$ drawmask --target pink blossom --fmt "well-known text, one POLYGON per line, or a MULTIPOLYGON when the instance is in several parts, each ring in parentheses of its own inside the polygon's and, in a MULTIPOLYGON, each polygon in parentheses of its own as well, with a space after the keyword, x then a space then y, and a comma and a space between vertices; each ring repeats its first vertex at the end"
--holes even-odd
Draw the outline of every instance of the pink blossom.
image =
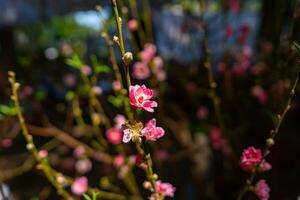
POLYGON ((119 144, 122 140, 122 133, 119 129, 115 128, 111 128, 106 131, 106 136, 109 142, 113 144, 119 144))
POLYGON ((272 167, 272 165, 266 161, 264 159, 260 164, 260 170, 264 172, 267 171, 269 171, 272 167))
POLYGON ((267 103, 268 99, 268 95, 266 91, 261 87, 263 86, 257 85, 253 87, 252 86, 251 92, 252 96, 256 97, 260 103, 260 104, 265 105, 267 103))
POLYGON ((122 127, 122 125, 124 125, 126 121, 126 119, 123 115, 119 114, 117 114, 114 119, 115 126, 114 127, 118 129, 121 129, 122 127))
POLYGON ((115 158, 113 163, 114 167, 119 168, 124 164, 125 160, 124 156, 120 155, 117 155, 115 158))
POLYGON ((90 160, 88 159, 80 159, 82 160, 78 160, 75 164, 75 167, 76 171, 82 174, 84 174, 88 172, 92 169, 92 164, 90 160))
POLYGON ((86 65, 85 65, 81 68, 81 72, 86 75, 87 75, 87 76, 92 74, 92 70, 90 66, 86 65))
POLYGON ((146 140, 155 141, 163 136, 165 132, 163 128, 159 127, 156 127, 156 118, 155 120, 154 118, 150 120, 142 130, 141 132, 142 132, 146 139, 146 140))
POLYGON ((1 141, 1 146, 4 148, 10 148, 12 145, 12 139, 8 138, 4 139, 1 141))
POLYGON ((98 86, 94 86, 93 85, 92 90, 94 93, 94 94, 99 95, 101 95, 103 91, 104 90, 100 87, 98 86))
POLYGON ((87 191, 88 183, 88 179, 85 177, 78 177, 78 179, 77 177, 73 183, 72 182, 71 188, 72 192, 76 195, 80 196, 86 192, 87 191))
POLYGON ((45 149, 39 151, 39 155, 41 158, 45 158, 49 155, 48 154, 47 150, 43 150, 45 149))
POLYGON ((240 165, 243 170, 247 171, 251 171, 253 168, 254 167, 262 161, 262 154, 260 149, 257 149, 253 147, 248 147, 248 148, 244 150, 241 156, 240 161, 240 165))
POLYGON ((85 148, 83 146, 79 146, 75 148, 73 152, 73 155, 78 158, 82 157, 85 153, 85 148))
POLYGON ((123 133, 123 137, 122 141, 125 143, 129 143, 128 142, 133 139, 134 140, 140 140, 141 142, 141 130, 137 130, 129 128, 128 128, 123 131, 124 135, 123 133))
POLYGON ((176 188, 169 183, 165 183, 160 181, 161 180, 159 180, 155 182, 155 188, 157 192, 158 193, 159 193, 164 196, 173 197, 174 195, 174 191, 175 193, 176 188))
POLYGON ((209 115, 209 111, 207 107, 206 106, 202 106, 198 108, 197 113, 197 118, 200 120, 207 119, 208 115, 209 115))
POLYGON ((129 30, 133 31, 137 30, 138 26, 138 21, 136 19, 132 19, 128 21, 127 25, 129 29, 129 30))
POLYGON ((269 193, 270 193, 270 189, 268 185, 264 179, 262 179, 258 181, 255 187, 255 192, 259 199, 262 200, 268 200, 270 196, 269 193))
POLYGON ((73 87, 76 83, 76 76, 74 74, 68 73, 69 74, 65 74, 63 78, 64 84, 69 87, 73 87))
POLYGON ((133 65, 133 69, 132 74, 134 78, 141 80, 143 80, 149 77, 150 75, 150 71, 148 66, 147 63, 143 62, 137 62, 133 65))
POLYGON ((149 43, 147 44, 146 44, 143 50, 140 54, 141 54, 141 60, 145 62, 149 62, 152 58, 153 59, 156 53, 156 46, 153 44, 149 43))
POLYGON ((117 91, 121 89, 121 83, 119 81, 115 80, 114 82, 113 80, 112 87, 115 91, 117 91))
POLYGON ((136 85, 134 86, 130 86, 130 92, 129 96, 131 105, 135 106, 139 109, 143 109, 149 112, 154 112, 154 111, 153 107, 157 107, 157 102, 149 100, 153 97, 154 93, 154 91, 150 89, 148 89, 145 85, 139 86, 141 85, 136 85))

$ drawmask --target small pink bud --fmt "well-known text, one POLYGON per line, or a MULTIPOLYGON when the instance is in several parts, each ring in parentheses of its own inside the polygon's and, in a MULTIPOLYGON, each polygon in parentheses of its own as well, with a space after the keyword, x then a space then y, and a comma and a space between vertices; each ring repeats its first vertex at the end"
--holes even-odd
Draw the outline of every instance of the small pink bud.
POLYGON ((48 155, 48 154, 47 150, 40 150, 39 152, 39 156, 42 158, 46 158, 48 155))

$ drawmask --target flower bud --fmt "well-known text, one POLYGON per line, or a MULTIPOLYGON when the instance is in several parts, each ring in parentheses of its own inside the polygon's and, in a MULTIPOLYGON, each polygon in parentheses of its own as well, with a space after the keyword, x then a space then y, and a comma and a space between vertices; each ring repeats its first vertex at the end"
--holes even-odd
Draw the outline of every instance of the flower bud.
POLYGON ((123 57, 123 60, 126 65, 128 64, 133 60, 133 56, 131 52, 126 52, 123 57))
POLYGON ((273 146, 275 142, 274 141, 272 138, 268 138, 266 141, 266 145, 269 147, 273 146))

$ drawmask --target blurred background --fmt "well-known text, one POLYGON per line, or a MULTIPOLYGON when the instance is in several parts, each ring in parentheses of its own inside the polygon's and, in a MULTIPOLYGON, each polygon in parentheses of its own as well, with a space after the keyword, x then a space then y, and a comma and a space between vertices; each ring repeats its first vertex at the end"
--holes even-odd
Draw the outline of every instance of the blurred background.
MULTIPOLYGON (((295 50, 292 45, 294 41, 300 41, 300 4, 298 0, 203 0, 205 6, 201 8, 199 0, 167 0, 137 1, 134 9, 131 4, 136 1, 122 1, 124 24, 138 17, 140 26, 137 31, 124 26, 125 48, 137 55, 147 42, 155 44, 158 56, 162 59, 166 75, 158 81, 147 79, 146 83, 156 88, 159 92, 160 108, 156 116, 167 133, 166 137, 151 146, 155 169, 162 179, 170 182, 177 188, 174 199, 214 199, 231 200, 236 198, 248 175, 240 169, 238 162, 242 150, 248 146, 262 147, 276 121, 276 115, 283 110, 290 87, 299 72, 295 50), (220 127, 213 102, 209 95, 208 73, 204 65, 208 56, 206 49, 209 49, 210 60, 213 74, 217 85, 217 94, 220 99, 221 116, 224 127, 220 127), (227 138, 219 138, 222 131, 227 138), (145 34, 144 41, 141 36, 141 32, 145 34), (220 139, 223 146, 217 146, 220 139)), ((70 96, 78 94, 80 106, 83 112, 88 112, 87 99, 81 86, 82 82, 80 73, 67 62, 76 55, 86 64, 92 66, 101 66, 105 72, 100 74, 96 84, 103 90, 99 98, 112 122, 115 115, 119 113, 116 100, 109 98, 113 92, 112 82, 113 78, 107 45, 101 34, 103 27, 100 20, 106 20, 111 37, 117 32, 110 0, 63 0, 59 1, 47 0, 0 0, 0 175, 2 193, 12 199, 32 200, 41 199, 60 199, 42 174, 34 168, 35 163, 27 152, 25 142, 15 117, 15 111, 10 101, 10 91, 7 79, 7 71, 12 70, 16 72, 18 81, 23 85, 20 94, 22 109, 27 123, 36 127, 55 126, 83 142, 97 148, 90 130, 80 130, 76 121, 71 117, 70 96), (101 15, 95 8, 96 4, 102 6, 101 15)), ((262 175, 269 183, 271 190, 271 200, 295 200, 300 198, 300 124, 299 87, 290 112, 287 115, 268 160, 272 165, 272 170, 262 175)), ((54 167, 70 176, 78 176, 75 167, 76 159, 72 154, 73 150, 54 138, 34 135, 37 146, 49 148, 49 158, 54 167)), ((103 163, 92 161, 93 169, 86 174, 92 187, 103 187, 103 181, 107 178, 119 187, 123 186, 115 175, 115 170, 103 163)), ((143 197, 147 196, 142 187, 144 175, 137 166, 134 172, 143 197)), ((117 62, 121 63, 120 55, 115 47, 117 62)), ((144 83, 138 78, 134 77, 133 83, 144 83)), ((255 195, 249 194, 245 199, 256 199, 255 195)), ((149 119, 148 115, 142 115, 141 119, 149 119)), ((84 120, 89 121, 87 116, 83 115, 84 120)), ((140 59, 136 55, 135 62, 140 59)), ((116 153, 109 148, 111 154, 116 153)), ((134 153, 127 147, 128 152, 134 153)), ((124 189, 126 194, 131 193, 124 189)))

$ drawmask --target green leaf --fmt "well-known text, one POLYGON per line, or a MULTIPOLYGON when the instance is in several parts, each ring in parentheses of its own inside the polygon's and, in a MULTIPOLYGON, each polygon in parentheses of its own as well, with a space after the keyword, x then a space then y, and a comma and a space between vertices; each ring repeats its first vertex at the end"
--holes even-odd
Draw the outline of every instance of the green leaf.
POLYGON ((105 65, 98 65, 94 67, 96 73, 107 73, 111 72, 111 68, 109 66, 105 65))
POLYGON ((118 108, 122 105, 124 98, 122 95, 117 95, 119 96, 108 96, 108 101, 113 105, 118 108))
POLYGON ((294 46, 298 55, 299 57, 300 55, 300 46, 295 42, 294 41, 294 46))
POLYGON ((84 199, 87 200, 91 200, 93 199, 86 194, 83 194, 84 199))
POLYGON ((72 57, 72 58, 65 59, 67 60, 65 61, 66 63, 67 64, 75 68, 80 69, 84 64, 80 58, 78 54, 74 53, 72 57))
POLYGON ((96 56, 94 55, 92 55, 91 58, 91 62, 95 72, 98 73, 107 73, 111 72, 111 68, 109 66, 102 64, 99 63, 96 56))
POLYGON ((13 116, 17 114, 16 110, 14 106, 11 106, 0 104, 0 113, 5 114, 3 115, 13 116))

